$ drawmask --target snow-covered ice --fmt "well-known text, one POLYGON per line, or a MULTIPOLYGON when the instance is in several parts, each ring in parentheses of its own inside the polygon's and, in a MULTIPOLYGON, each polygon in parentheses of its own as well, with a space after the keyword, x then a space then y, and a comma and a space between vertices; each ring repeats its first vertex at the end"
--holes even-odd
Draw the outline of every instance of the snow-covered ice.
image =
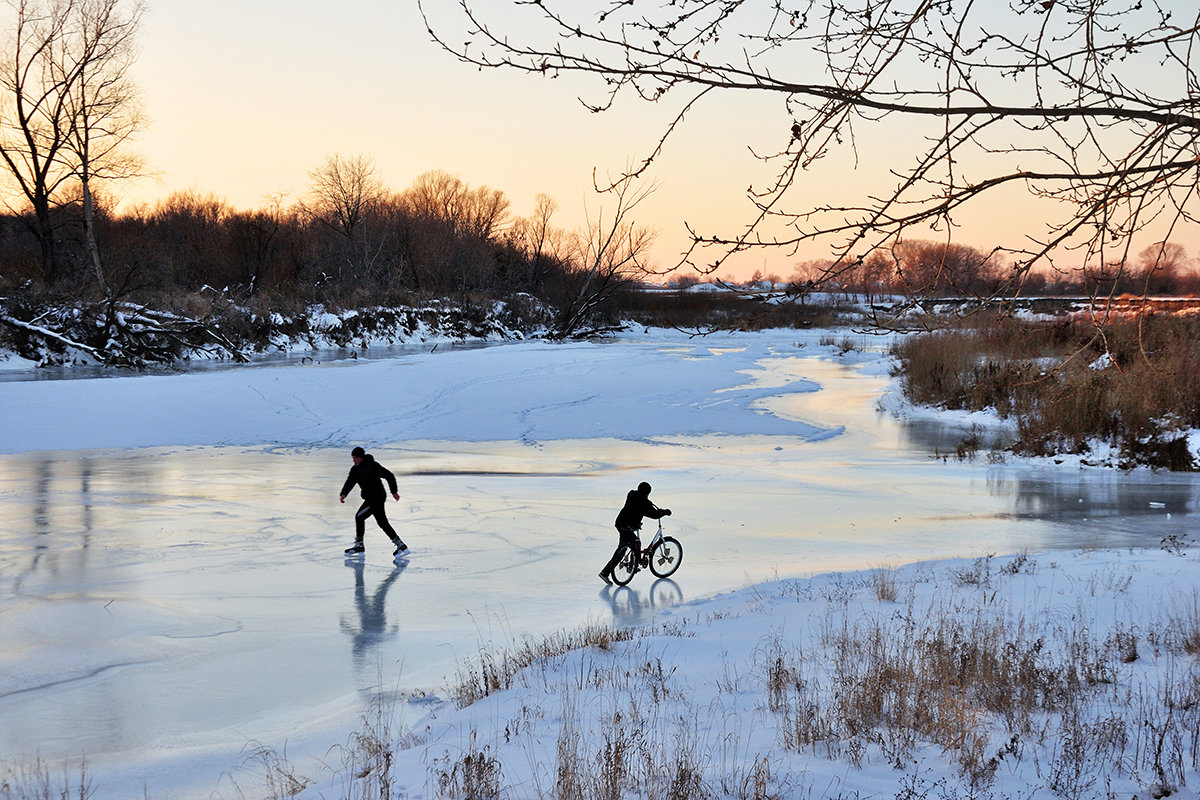
POLYGON ((293 366, 69 382, 36 381, 8 384, 0 394, 0 418, 6 419, 3 452, 196 445, 344 446, 351 442, 385 443, 416 440, 541 442, 550 440, 612 437, 630 439, 699 434, 784 435, 809 439, 837 433, 755 410, 756 401, 785 394, 816 391, 815 383, 790 375, 783 386, 769 383, 758 359, 802 354, 787 342, 723 343, 707 340, 666 345, 655 340, 616 348, 604 343, 515 343, 486 348, 416 353, 384 361, 349 360, 293 366))
MULTIPOLYGON (((238 796, 233 785, 250 786, 255 765, 241 766, 258 745, 283 751, 301 767, 313 770, 381 698, 394 700, 398 726, 445 731, 475 725, 491 706, 456 713, 439 700, 459 663, 479 650, 597 622, 624 626, 721 617, 726 604, 745 620, 764 581, 998 553, 1111 550, 1185 540, 1196 524, 1196 481, 1189 476, 963 463, 943 457, 963 434, 925 419, 903 422, 875 411, 890 383, 887 360, 875 339, 859 352, 820 346, 821 332, 774 331, 701 338, 658 331, 603 344, 530 342, 404 353, 394 358, 232 368, 177 375, 0 383, 0 705, 0 764, 22 764, 39 755, 56 765, 86 755, 97 798, 238 796), (653 500, 676 511, 664 524, 686 547, 683 569, 666 581, 639 574, 627 590, 604 588, 594 574, 616 544, 611 521, 626 491, 642 479, 654 484, 653 500), (353 506, 336 502, 352 444, 364 444, 400 478, 401 496, 388 513, 415 555, 397 567, 384 536, 369 526, 365 559, 345 562, 353 506)), ((686 647, 695 670, 718 670, 730 641, 727 625, 703 626, 686 647)), ((402 757, 407 797, 429 796, 428 751, 402 757)), ((512 797, 527 797, 530 765, 511 765, 512 797)), ((753 624, 768 629, 792 618, 764 615, 753 624)))

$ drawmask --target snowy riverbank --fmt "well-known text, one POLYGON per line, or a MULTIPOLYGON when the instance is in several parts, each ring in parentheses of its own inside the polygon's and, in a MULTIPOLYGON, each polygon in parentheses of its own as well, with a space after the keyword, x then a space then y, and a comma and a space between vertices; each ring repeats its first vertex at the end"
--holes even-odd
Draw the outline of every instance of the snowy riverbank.
MULTIPOLYGON (((366 774, 344 798, 385 785, 397 796, 417 800, 440 797, 837 798, 922 798, 1193 797, 1200 780, 1200 673, 1195 658, 1200 645, 1200 558, 1194 553, 1143 550, 1082 552, 941 561, 763 584, 674 609, 657 624, 618 642, 598 631, 579 635, 584 646, 560 653, 561 639, 513 644, 544 657, 509 674, 503 654, 487 651, 459 666, 460 694, 493 692, 463 708, 440 698, 417 698, 428 711, 410 730, 394 732, 401 746, 387 772, 363 748, 345 751, 366 774)), ((330 797, 328 778, 315 777, 304 797, 330 797)))

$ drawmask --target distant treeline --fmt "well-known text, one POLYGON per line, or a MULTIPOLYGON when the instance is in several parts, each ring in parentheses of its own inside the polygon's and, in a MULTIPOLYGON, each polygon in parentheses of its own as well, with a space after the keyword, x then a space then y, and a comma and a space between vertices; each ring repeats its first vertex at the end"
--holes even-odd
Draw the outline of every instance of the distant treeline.
POLYGON ((530 217, 515 217, 504 193, 486 187, 472 188, 445 171, 426 172, 404 191, 391 191, 376 179, 369 159, 332 157, 310 174, 311 188, 303 198, 286 204, 281 197, 253 210, 236 209, 218 197, 193 191, 176 193, 159 202, 115 213, 98 202, 89 227, 80 202, 59 202, 53 212, 54 247, 43 247, 45 229, 32 214, 0 216, 0 346, 42 363, 96 362, 139 367, 193 357, 244 358, 291 341, 333 347, 416 336, 418 330, 461 338, 533 335, 564 339, 603 333, 628 321, 697 327, 752 327, 813 324, 825 312, 791 303, 769 305, 726 292, 718 296, 649 296, 640 291, 649 273, 644 259, 653 235, 629 219, 630 197, 614 195, 616 209, 578 231, 564 231, 551 224, 556 208, 550 197, 538 196, 530 217), (314 318, 337 323, 314 329, 314 318))
POLYGON ((1142 248, 1137 255, 1094 266, 1066 267, 1061 272, 1017 271, 1005 256, 966 245, 909 239, 871 252, 858 264, 834 267, 829 262, 813 261, 800 264, 791 280, 794 285, 836 289, 867 295, 899 295, 910 297, 965 295, 981 297, 1050 296, 1170 295, 1200 295, 1200 271, 1181 245, 1165 241, 1142 248))
MULTIPOLYGON (((53 210, 54 264, 48 264, 34 215, 0 215, 0 292, 31 288, 85 300, 114 296, 139 300, 212 288, 253 307, 284 309, 320 303, 345 308, 406 304, 415 298, 530 295, 555 308, 569 307, 600 284, 606 291, 593 314, 616 320, 615 289, 640 281, 647 239, 639 239, 636 253, 597 253, 597 241, 629 242, 632 230, 568 232, 554 226, 555 202, 540 195, 529 218, 514 216, 505 193, 485 186, 473 188, 443 170, 424 173, 403 191, 389 190, 377 177, 369 159, 332 156, 309 174, 311 186, 302 199, 273 198, 254 210, 237 209, 218 197, 196 191, 178 192, 159 202, 117 212, 98 202, 94 222, 95 248, 87 235, 81 201, 66 199, 53 210)), ((1149 246, 1128 262, 1052 275, 1030 272, 1015 282, 1011 265, 998 255, 965 245, 923 241, 905 241, 870 253, 861 263, 831 271, 828 262, 799 263, 790 279, 793 287, 910 296, 949 294, 1200 294, 1200 274, 1181 246, 1168 242, 1149 246)))
POLYGON ((55 208, 56 264, 48 269, 29 219, 18 216, 0 217, 0 280, 8 287, 41 285, 57 293, 93 298, 109 293, 139 297, 211 287, 231 294, 243 302, 276 306, 318 303, 349 307, 403 303, 415 295, 445 297, 477 292, 492 295, 527 293, 552 302, 571 295, 585 278, 572 237, 551 227, 554 204, 540 197, 532 219, 514 217, 504 193, 484 187, 472 188, 445 172, 427 172, 405 191, 391 192, 376 180, 369 162, 335 157, 311 174, 314 189, 302 200, 288 204, 279 199, 254 210, 236 209, 220 198, 192 191, 173 194, 160 202, 117 213, 98 210, 96 228, 101 268, 90 258, 79 203, 64 203, 55 208), (43 279, 48 273, 57 276, 51 285, 43 279))

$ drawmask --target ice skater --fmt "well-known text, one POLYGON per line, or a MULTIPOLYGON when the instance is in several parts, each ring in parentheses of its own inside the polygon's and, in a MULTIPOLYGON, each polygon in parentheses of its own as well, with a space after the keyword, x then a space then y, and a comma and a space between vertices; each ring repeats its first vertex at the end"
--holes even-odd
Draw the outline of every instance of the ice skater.
POLYGON ((364 540, 366 518, 373 516, 379 527, 388 535, 395 547, 394 556, 406 555, 408 549, 388 521, 384 507, 387 497, 384 486, 385 479, 394 499, 399 501, 398 486, 393 473, 381 465, 361 447, 356 446, 351 453, 353 465, 340 492, 340 502, 344 503, 347 495, 358 484, 363 502, 355 515, 356 536, 354 544, 345 550, 346 555, 365 553, 364 540))
POLYGON ((659 509, 649 498, 652 486, 646 482, 641 482, 636 489, 628 492, 624 507, 620 511, 615 521, 615 526, 619 533, 619 543, 612 557, 604 568, 600 571, 599 576, 605 583, 612 583, 612 571, 620 561, 624 548, 628 547, 640 557, 641 549, 640 539, 636 533, 641 527, 643 518, 659 519, 671 515, 670 509, 659 509))

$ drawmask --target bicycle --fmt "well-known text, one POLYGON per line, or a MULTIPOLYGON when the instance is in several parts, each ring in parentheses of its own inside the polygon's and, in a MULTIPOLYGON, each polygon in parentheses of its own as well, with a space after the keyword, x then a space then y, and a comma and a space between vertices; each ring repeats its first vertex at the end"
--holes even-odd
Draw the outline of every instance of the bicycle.
POLYGON ((641 550, 640 556, 627 546, 618 563, 612 570, 612 580, 619 586, 626 586, 640 569, 648 568, 657 577, 664 578, 673 574, 681 564, 683 552, 682 546, 675 538, 663 535, 661 518, 658 522, 658 529, 647 548, 641 550))

